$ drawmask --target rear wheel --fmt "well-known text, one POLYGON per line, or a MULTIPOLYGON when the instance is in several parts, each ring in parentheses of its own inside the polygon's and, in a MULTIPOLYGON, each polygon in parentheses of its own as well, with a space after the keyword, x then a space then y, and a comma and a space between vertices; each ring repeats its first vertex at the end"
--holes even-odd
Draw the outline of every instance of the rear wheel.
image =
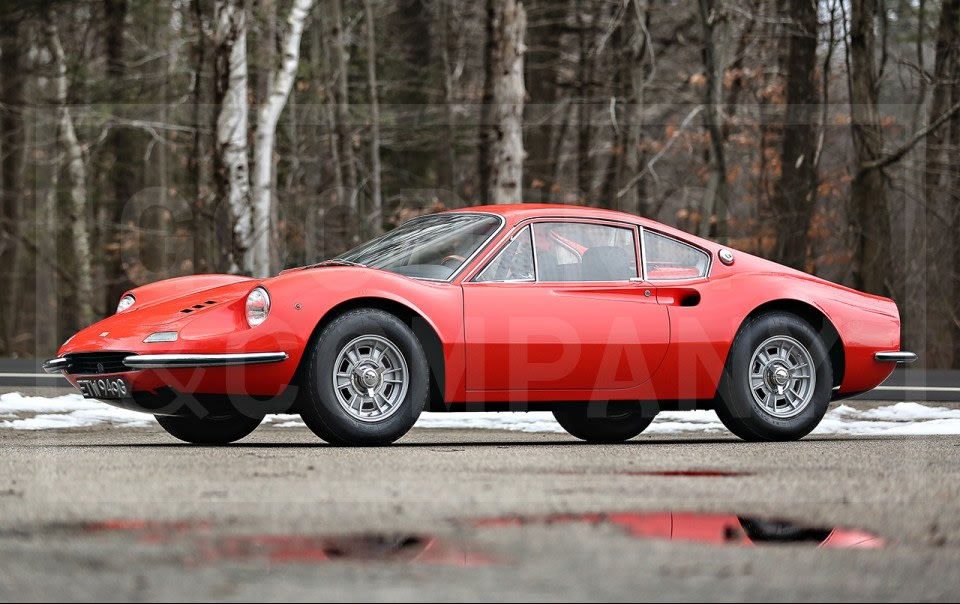
POLYGON ((795 315, 783 312, 772 312, 754 318, 743 328, 734 341, 719 389, 718 415, 726 427, 737 436, 750 441, 786 441, 799 439, 811 432, 820 422, 829 404, 833 383, 832 368, 826 346, 811 325, 795 315))
POLYGON ((210 445, 227 444, 241 439, 253 432, 262 421, 263 417, 250 417, 237 413, 225 413, 216 415, 212 414, 201 418, 194 416, 155 416, 161 427, 172 436, 189 443, 210 445))
POLYGON ((617 443, 626 441, 638 435, 648 427, 655 417, 655 413, 641 409, 619 409, 615 407, 600 410, 592 406, 574 403, 568 408, 554 410, 553 415, 561 426, 574 437, 593 443, 617 443))
POLYGON ((321 438, 334 445, 385 445, 399 439, 414 425, 426 403, 429 391, 429 367, 420 343, 411 329, 396 316, 378 309, 358 309, 344 314, 325 327, 313 347, 302 390, 303 394, 299 407, 304 422, 321 438))

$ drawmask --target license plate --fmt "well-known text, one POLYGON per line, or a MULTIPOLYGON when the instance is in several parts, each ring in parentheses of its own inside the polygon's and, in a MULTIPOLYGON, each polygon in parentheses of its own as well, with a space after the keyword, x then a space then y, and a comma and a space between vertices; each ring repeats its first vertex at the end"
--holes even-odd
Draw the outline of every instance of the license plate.
POLYGON ((91 399, 101 399, 114 400, 129 397, 129 387, 126 381, 122 378, 97 378, 95 379, 77 379, 77 385, 83 397, 91 399))

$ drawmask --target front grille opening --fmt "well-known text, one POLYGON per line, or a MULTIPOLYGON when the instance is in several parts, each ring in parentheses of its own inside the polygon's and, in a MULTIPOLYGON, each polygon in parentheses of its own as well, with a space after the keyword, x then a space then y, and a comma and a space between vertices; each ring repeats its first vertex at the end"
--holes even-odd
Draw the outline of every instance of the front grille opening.
POLYGON ((132 370, 123 364, 123 360, 134 353, 128 352, 94 352, 90 353, 77 353, 64 355, 68 362, 65 372, 72 375, 98 375, 127 372, 132 370))

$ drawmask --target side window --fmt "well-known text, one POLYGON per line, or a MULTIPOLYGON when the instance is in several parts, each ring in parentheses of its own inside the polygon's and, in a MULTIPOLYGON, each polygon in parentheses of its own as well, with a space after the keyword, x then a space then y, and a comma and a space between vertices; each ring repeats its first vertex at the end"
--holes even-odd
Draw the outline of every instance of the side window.
POLYGON ((518 232, 513 238, 482 271, 476 278, 476 282, 531 281, 535 279, 533 251, 531 238, 530 227, 525 227, 522 231, 518 232))
POLYGON ((630 228, 590 223, 556 222, 552 223, 537 223, 533 225, 539 281, 581 282, 604 281, 625 281, 638 276, 635 231, 630 228))
POLYGON ((683 243, 675 239, 646 230, 643 231, 644 247, 647 276, 648 280, 675 280, 701 278, 706 276, 709 266, 710 257, 706 252, 683 243))

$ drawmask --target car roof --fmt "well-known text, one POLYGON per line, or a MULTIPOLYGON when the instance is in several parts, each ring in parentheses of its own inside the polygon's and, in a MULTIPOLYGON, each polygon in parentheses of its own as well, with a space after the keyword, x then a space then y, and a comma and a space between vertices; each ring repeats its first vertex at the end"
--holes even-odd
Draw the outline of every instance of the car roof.
POLYGON ((450 210, 446 212, 482 212, 500 215, 511 225, 532 218, 560 217, 606 219, 633 223, 656 230, 712 251, 719 247, 716 243, 647 218, 615 210, 575 205, 530 203, 517 204, 489 205, 467 207, 450 210))
POLYGON ((533 217, 548 216, 570 216, 604 218, 622 220, 628 220, 634 222, 642 221, 637 216, 613 210, 574 205, 531 203, 505 204, 466 207, 448 211, 455 212, 483 212, 501 215, 511 220, 518 221, 533 217))

